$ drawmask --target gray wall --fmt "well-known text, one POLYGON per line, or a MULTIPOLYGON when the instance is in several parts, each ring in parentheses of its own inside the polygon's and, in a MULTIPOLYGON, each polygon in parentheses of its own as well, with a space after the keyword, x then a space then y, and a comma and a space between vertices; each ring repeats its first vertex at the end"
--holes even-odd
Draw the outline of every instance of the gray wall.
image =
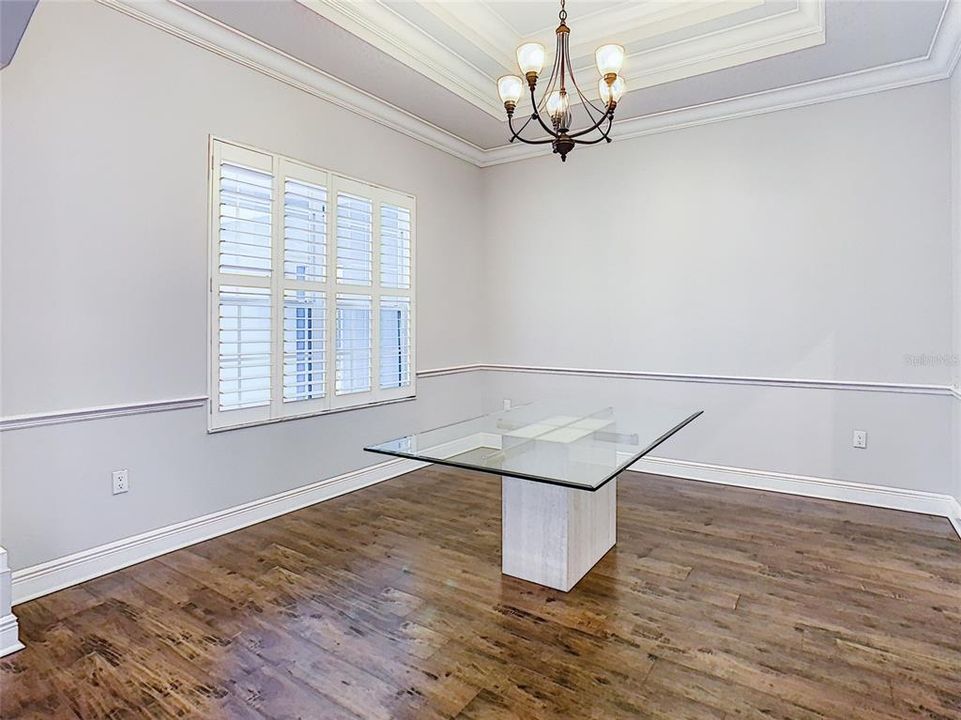
MULTIPOLYGON (((13 64, 3 70, 0 412, 7 416, 206 395, 206 163, 208 134, 246 142, 418 195, 418 369, 482 362, 624 370, 945 385, 957 379, 948 365, 905 363, 905 354, 939 354, 957 346, 958 285, 951 274, 960 236, 951 232, 950 86, 944 82, 577 150, 565 166, 552 156, 481 170, 97 4, 41 2, 13 64)), ((703 420, 658 452, 666 457, 939 492, 961 491, 951 449, 958 444, 957 402, 944 395, 615 379, 483 372, 420 379, 417 401, 208 436, 203 408, 10 431, 0 434, 0 539, 17 569, 320 480, 370 463, 362 444, 498 406, 501 400, 584 393, 596 401, 634 404, 656 397, 707 410, 703 420), (131 493, 110 495, 110 470, 130 468, 131 493), (868 451, 849 447, 853 428, 869 430, 868 451)))
MULTIPOLYGON (((601 148, 575 151, 564 166, 554 156, 490 168, 485 175, 487 222, 486 273, 498 283, 491 296, 489 361, 504 364, 774 378, 950 385, 951 364, 908 358, 951 353, 953 293, 949 137, 949 83, 937 83, 649 136, 601 148), (529 187, 564 188, 531 202, 529 187), (497 233, 496 228, 525 228, 523 233, 497 233)), ((951 400, 947 396, 696 383, 603 380, 597 391, 611 397, 662 393, 707 410, 703 420, 657 454, 685 460, 946 493, 954 489, 951 466, 951 400), (852 430, 868 430, 868 450, 852 449, 852 430)), ((496 374, 504 394, 524 392, 521 381, 496 374)), ((570 386, 571 379, 538 379, 542 388, 570 386)))
MULTIPOLYGON (((208 133, 248 143, 415 194, 418 202, 417 273, 417 349, 419 370, 472 362, 482 355, 480 321, 482 307, 480 169, 97 4, 43 2, 38 7, 14 63, 3 70, 2 161, 2 415, 6 416, 206 395, 207 155, 208 133)), ((2 433, 2 541, 15 569, 279 492, 374 462, 361 445, 421 426, 450 421, 480 402, 479 380, 468 375, 420 380, 416 402, 209 436, 202 408, 2 433), (131 492, 114 498, 110 491, 110 470, 129 467, 131 492)))

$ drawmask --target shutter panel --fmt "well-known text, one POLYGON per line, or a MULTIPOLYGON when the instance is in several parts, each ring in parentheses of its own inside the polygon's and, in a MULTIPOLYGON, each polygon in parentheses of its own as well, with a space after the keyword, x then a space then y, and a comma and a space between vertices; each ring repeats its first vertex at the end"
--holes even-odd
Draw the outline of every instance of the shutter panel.
POLYGON ((286 178, 284 200, 285 222, 284 269, 285 278, 318 282, 324 282, 326 278, 327 250, 327 192, 324 187, 286 178))
POLYGON ((409 209, 387 204, 381 204, 380 241, 380 284, 385 287, 406 289, 410 287, 410 270, 411 262, 410 245, 411 215, 409 209))
POLYGON ((371 200, 358 196, 340 192, 337 196, 337 262, 336 275, 338 283, 361 285, 370 285, 372 280, 372 237, 373 229, 371 200))
POLYGON ((219 292, 219 407, 220 411, 270 405, 271 348, 271 311, 270 290, 266 288, 221 286, 219 292))
POLYGON ((326 368, 326 306, 324 293, 300 290, 286 290, 284 296, 284 343, 283 400, 287 402, 321 398, 325 396, 326 368))
POLYGON ((346 294, 338 294, 336 302, 336 367, 335 390, 337 395, 361 392, 371 391, 372 351, 372 301, 370 296, 346 294))
POLYGON ((410 299, 398 297, 382 297, 380 305, 380 338, 379 361, 380 387, 384 389, 404 387, 410 385, 410 299))
POLYGON ((415 199, 409 195, 350 178, 278 155, 215 139, 211 142, 209 231, 209 379, 211 396, 209 426, 212 431, 414 397, 415 382, 415 199))
POLYGON ((271 271, 271 224, 272 178, 270 174, 223 161, 220 178, 219 269, 221 273, 228 273, 269 276, 271 271))

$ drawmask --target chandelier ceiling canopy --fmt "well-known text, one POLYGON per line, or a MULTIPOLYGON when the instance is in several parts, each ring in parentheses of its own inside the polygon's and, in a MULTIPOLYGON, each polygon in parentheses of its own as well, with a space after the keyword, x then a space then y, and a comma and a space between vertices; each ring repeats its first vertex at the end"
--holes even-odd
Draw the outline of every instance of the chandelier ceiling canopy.
POLYGON ((625 83, 620 74, 625 54, 623 46, 616 44, 605 44, 595 51, 595 60, 600 77, 598 83, 598 101, 592 101, 583 93, 575 78, 570 57, 569 42, 570 29, 566 23, 565 0, 561 0, 559 16, 560 23, 556 30, 556 49, 552 71, 540 100, 536 99, 535 90, 545 62, 545 47, 537 42, 526 43, 517 48, 516 54, 519 68, 527 83, 533 108, 531 116, 517 129, 514 125, 514 111, 524 91, 524 79, 514 75, 503 76, 497 81, 498 91, 505 108, 511 133, 510 142, 518 141, 529 144, 550 144, 563 161, 576 144, 596 144, 602 141, 611 142, 610 133, 617 103, 625 91, 625 83), (573 117, 571 104, 579 99, 587 119, 587 127, 575 131, 571 128, 573 117), (521 135, 533 121, 540 126, 550 137, 525 138, 521 135), (543 119, 544 113, 549 118, 550 125, 543 119))

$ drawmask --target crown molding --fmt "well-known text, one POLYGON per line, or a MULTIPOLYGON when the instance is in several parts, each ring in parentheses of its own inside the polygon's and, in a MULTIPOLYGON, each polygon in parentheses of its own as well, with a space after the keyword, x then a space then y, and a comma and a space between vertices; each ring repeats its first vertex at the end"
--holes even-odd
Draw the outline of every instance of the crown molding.
POLYGON ((825 0, 800 0, 793 9, 631 55, 625 59, 625 79, 629 91, 724 69, 824 44, 825 40, 825 0))
MULTIPOLYGON (((314 96, 360 115, 479 167, 487 167, 550 154, 549 146, 505 145, 486 150, 416 116, 173 0, 161 2, 137 2, 133 0, 97 0, 103 5, 314 96)), ((961 0, 949 0, 927 54, 919 58, 771 90, 615 122, 612 138, 621 141, 652 134, 773 112, 910 86, 949 78, 961 56, 961 0)))
MULTIPOLYGON (((825 43, 825 0, 798 0, 792 9, 652 48, 632 52, 630 44, 763 5, 765 0, 706 0, 697 4, 638 2, 591 13, 578 22, 576 38, 570 49, 576 73, 593 73, 593 52, 600 43, 616 41, 627 47, 625 79, 629 91, 759 60, 825 43)), ((443 41, 380 0, 353 2, 346 0, 296 0, 304 6, 336 24, 501 121, 505 113, 495 91, 497 76, 517 72, 513 50, 524 42, 549 40, 553 35, 553 28, 522 37, 485 2, 441 4, 434 2, 418 3, 467 43, 483 53, 496 69, 493 73, 483 71, 443 41)), ((593 92, 595 80, 587 86, 593 92)))
POLYGON ((496 77, 491 77, 454 50, 411 22, 379 0, 368 2, 353 2, 349 0, 296 0, 304 6, 341 27, 496 118, 501 121, 504 111, 496 92, 496 77))
MULTIPOLYGON (((576 33, 572 33, 570 48, 572 59, 585 58, 593 68, 595 50, 599 45, 615 41, 628 48, 628 57, 637 56, 630 53, 630 46, 646 39, 738 13, 764 5, 766 0, 699 0, 692 3, 635 2, 601 8, 572 18, 572 24, 576 26, 576 33), (611 31, 612 26, 616 30, 613 38, 611 31)), ((552 17, 552 23, 535 32, 519 38, 518 44, 552 37, 557 23, 552 17)), ((824 0, 796 0, 802 2, 822 3, 824 0)), ((514 68, 513 53, 508 67, 514 68)))
MULTIPOLYGON (((601 44, 614 41, 626 46, 657 36, 763 5, 766 0, 702 0, 696 3, 660 3, 644 2, 626 3, 613 7, 592 11, 576 17, 577 33, 571 40, 571 55, 574 60, 587 59, 587 64, 593 66, 593 52, 601 44), (611 36, 611 27, 618 28, 615 37, 611 36)), ((515 48, 526 42, 537 42, 554 36, 556 20, 533 33, 521 34, 497 13, 489 2, 446 3, 422 2, 423 7, 499 64, 504 73, 516 72, 515 48)), ((498 117, 503 109, 498 105, 498 117)))
POLYGON ((139 2, 135 0, 96 0, 101 4, 197 46, 345 109, 468 162, 479 165, 484 151, 476 145, 352 85, 307 64, 279 50, 196 11, 174 0, 158 2, 139 2))

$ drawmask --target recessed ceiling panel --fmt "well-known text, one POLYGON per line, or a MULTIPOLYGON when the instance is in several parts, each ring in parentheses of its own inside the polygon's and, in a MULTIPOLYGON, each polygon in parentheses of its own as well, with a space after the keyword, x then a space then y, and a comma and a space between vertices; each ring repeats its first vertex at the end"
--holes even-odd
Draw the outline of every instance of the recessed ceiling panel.
MULTIPOLYGON (((621 120, 651 116, 927 57, 946 10, 945 0, 727 0, 612 2, 570 1, 567 6, 581 87, 595 87, 597 76, 592 57, 594 47, 606 41, 622 42, 628 51, 624 72, 630 91, 618 104, 617 117, 621 120)), ((342 0, 180 0, 193 9, 485 149, 504 145, 508 137, 503 109, 497 97, 496 77, 517 72, 513 49, 532 34, 545 45, 551 44, 558 10, 554 2, 431 2, 420 0, 346 2, 342 0)), ((530 110, 519 106, 520 117, 530 110)))

